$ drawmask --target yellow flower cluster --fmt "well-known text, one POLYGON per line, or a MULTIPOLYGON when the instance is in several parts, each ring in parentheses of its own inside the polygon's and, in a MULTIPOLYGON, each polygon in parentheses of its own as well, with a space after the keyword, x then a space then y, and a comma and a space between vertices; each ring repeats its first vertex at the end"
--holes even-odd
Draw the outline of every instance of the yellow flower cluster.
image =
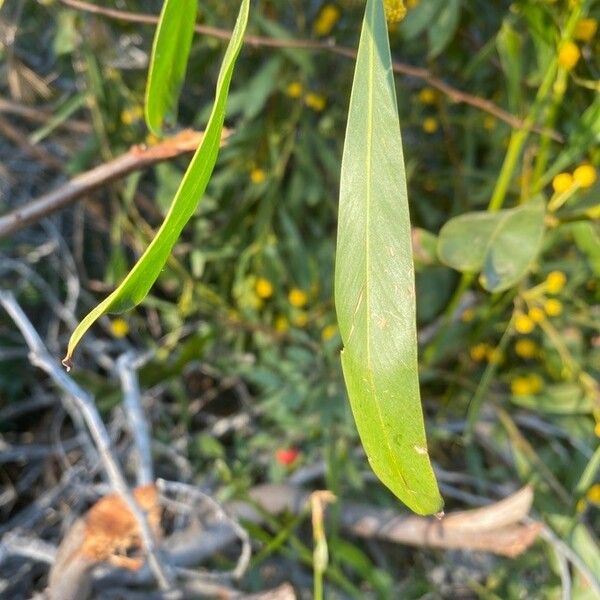
POLYGON ((403 0, 384 0, 384 7, 386 19, 389 25, 393 25, 397 24, 405 17, 407 10, 406 6, 404 4, 403 0))
POLYGON ((259 184, 265 181, 266 177, 266 173, 263 169, 259 168, 253 168, 250 172, 250 179, 253 184, 259 184))
POLYGON ((111 321, 111 331, 114 337, 119 338, 124 338, 129 332, 129 327, 128 322, 121 318, 116 318, 111 321))
POLYGON ((304 103, 310 108, 316 112, 320 112, 323 111, 327 103, 326 98, 322 95, 310 92, 304 97, 304 103))
POLYGON ((313 26, 314 33, 319 36, 325 36, 329 34, 338 21, 341 15, 340 9, 336 6, 332 4, 326 4, 321 10, 313 26))
POLYGON ((423 104, 430 105, 435 104, 438 98, 438 94, 436 90, 430 87, 426 87, 421 89, 418 95, 418 100, 423 104))
POLYGON ((144 115, 144 111, 142 107, 138 105, 126 109, 122 111, 120 116, 121 122, 126 125, 130 125, 133 123, 142 119, 144 115))
POLYGON ((592 187, 596 183, 598 176, 595 167, 589 164, 585 163, 580 165, 574 170, 572 174, 565 172, 560 173, 555 176, 552 181, 552 185, 553 189, 556 194, 561 194, 566 192, 575 186, 585 189, 592 187))
POLYGON ((307 293, 302 290, 298 288, 292 288, 288 294, 288 300, 291 305, 297 308, 301 308, 305 306, 308 301, 308 297, 307 293))
POLYGON ((535 323, 533 319, 527 314, 520 312, 516 314, 514 321, 514 327, 517 332, 523 334, 528 334, 532 332, 535 327, 535 323))
POLYGON ((561 271, 551 271, 547 276, 545 282, 545 289, 548 293, 553 294, 557 294, 561 292, 564 287, 566 283, 566 275, 561 271))
POLYGON ((422 127, 425 132, 431 134, 435 133, 439 129, 439 124, 437 120, 433 117, 428 117, 423 120, 422 127))
POLYGON ((560 44, 558 51, 558 64, 567 71, 572 70, 576 65, 581 57, 581 53, 577 44, 571 41, 565 41, 560 44))
POLYGON ((328 341, 334 337, 337 334, 338 330, 337 325, 333 324, 330 324, 323 328, 322 332, 321 333, 321 337, 323 341, 328 341))
POLYGON ((273 294, 273 285, 268 279, 261 277, 256 280, 255 287, 255 291, 258 297, 264 300, 270 298, 273 294))
POLYGON ((575 27, 574 34, 574 38, 580 41, 588 43, 593 39, 597 31, 598 27, 598 23, 596 19, 592 18, 585 18, 578 21, 575 27))
POLYGON ((294 82, 289 83, 286 89, 286 92, 288 96, 295 99, 299 98, 303 95, 304 91, 304 87, 301 82, 297 81, 292 81, 294 82))
POLYGON ((600 484, 594 484, 587 490, 586 496, 587 500, 593 504, 600 505, 600 484))
POLYGON ((481 362, 486 359, 491 364, 500 364, 504 359, 504 355, 501 350, 486 343, 480 343, 470 348, 469 353, 472 360, 476 362, 481 362))
POLYGON ((539 355, 539 349, 537 344, 532 340, 528 338, 521 338, 516 341, 515 346, 515 353, 522 358, 529 359, 534 358, 539 355))
POLYGON ((543 380, 539 375, 535 374, 529 374, 531 375, 515 377, 511 382, 511 391, 514 396, 525 396, 534 395, 540 392, 543 388, 543 380))

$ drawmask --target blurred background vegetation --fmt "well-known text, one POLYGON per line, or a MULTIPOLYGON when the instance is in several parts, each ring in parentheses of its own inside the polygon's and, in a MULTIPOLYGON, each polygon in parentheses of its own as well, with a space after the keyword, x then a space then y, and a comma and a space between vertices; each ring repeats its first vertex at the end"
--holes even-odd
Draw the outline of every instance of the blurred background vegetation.
MULTIPOLYGON (((599 1, 558 0, 474 1, 412 0, 400 24, 391 0, 387 4, 393 59, 427 69, 425 76, 396 75, 415 246, 422 391, 431 456, 439 472, 447 510, 465 508, 503 497, 527 481, 535 486, 535 516, 547 523, 596 575, 600 574, 599 524, 600 354, 600 251, 598 166, 600 125, 599 1), (473 210, 485 210, 492 198, 508 209, 539 193, 555 205, 540 254, 528 277, 512 290, 493 295, 437 261, 434 236, 449 218, 473 210), (521 131, 484 109, 486 100, 547 132, 521 131), (432 85, 437 78, 475 98, 463 103, 432 85)), ((240 496, 255 483, 283 480, 301 469, 321 465, 316 484, 343 499, 357 497, 377 505, 398 507, 396 500, 370 476, 346 399, 339 363, 340 345, 332 299, 337 197, 341 154, 354 62, 325 48, 328 44, 356 49, 364 3, 357 0, 262 0, 252 3, 250 33, 280 40, 301 39, 325 42, 317 50, 246 44, 235 70, 226 122, 233 132, 221 154, 208 191, 149 298, 134 312, 102 320, 79 352, 74 377, 94 393, 107 419, 120 400, 119 382, 100 357, 131 349, 156 351, 140 375, 142 389, 157 397, 150 416, 154 437, 190 461, 190 481, 217 491, 221 500, 240 496)), ((156 144, 143 123, 144 85, 153 27, 75 10, 59 0, 0 2, 0 90, 6 101, 0 108, 0 211, 7 211, 58 185, 62 180, 125 152, 133 144, 156 144), (8 104, 44 108, 49 118, 39 123, 7 111, 8 104), (7 137, 6 123, 23 135, 7 137)), ((115 182, 68 210, 0 242, 1 287, 13 289, 53 351, 60 357, 73 323, 113 287, 151 239, 174 194, 188 161, 182 157, 115 182)), ((339 577, 327 579, 328 597, 435 598, 560 598, 561 578, 551 544, 540 540, 518 560, 407 548, 347 538, 340 533, 333 504, 327 533, 331 560, 339 577)), ((224 43, 213 37, 196 34, 179 111, 179 126, 201 129, 207 120, 224 43)), ((248 589, 261 589, 267 576, 260 565, 274 557, 290 567, 298 583, 312 573, 303 551, 308 521, 284 517, 251 534, 266 547, 247 575, 248 589)), ((41 392, 42 380, 34 377, 13 324, 2 313, 0 382, 3 410, 41 392)), ((54 409, 46 406, 33 418, 4 418, 0 431, 8 441, 47 440, 54 409)), ((230 29, 238 3, 207 0, 200 3, 200 23, 230 29)), ((59 474, 41 472, 13 501, 0 507, 3 520, 36 498, 59 474)), ((130 0, 106 4, 133 13, 158 14, 162 2, 130 0)), ((599 597, 574 568, 572 598, 599 597)), ((0 472, 6 481, 19 481, 18 465, 8 463, 0 472)), ((160 476, 174 467, 157 461, 160 476)))

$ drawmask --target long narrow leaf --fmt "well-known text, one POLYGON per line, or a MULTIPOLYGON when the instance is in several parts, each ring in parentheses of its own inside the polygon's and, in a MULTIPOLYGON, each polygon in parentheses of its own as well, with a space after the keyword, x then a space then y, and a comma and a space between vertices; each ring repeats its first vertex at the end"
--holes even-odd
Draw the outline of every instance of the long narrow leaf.
POLYGON ((410 227, 402 147, 387 31, 382 0, 368 0, 362 30, 351 98, 342 165, 335 284, 336 309, 343 343, 342 365, 350 402, 359 433, 373 471, 396 496, 417 513, 428 514, 440 511, 443 504, 428 456, 418 382, 415 290, 410 227))
POLYGON ((235 62, 241 48, 248 18, 249 0, 243 0, 234 30, 223 60, 217 84, 215 102, 202 140, 192 159, 164 221, 152 242, 118 288, 82 319, 69 340, 67 354, 63 362, 68 368, 75 347, 89 327, 102 315, 108 312, 122 312, 138 304, 143 300, 158 277, 168 258, 183 228, 195 211, 204 193, 217 159, 223 125, 227 96, 235 62))
POLYGON ((197 0, 165 0, 155 34, 153 44, 146 87, 145 110, 145 117, 147 125, 152 132, 158 135, 166 118, 175 121, 180 90, 184 79, 193 36, 197 10, 197 0))

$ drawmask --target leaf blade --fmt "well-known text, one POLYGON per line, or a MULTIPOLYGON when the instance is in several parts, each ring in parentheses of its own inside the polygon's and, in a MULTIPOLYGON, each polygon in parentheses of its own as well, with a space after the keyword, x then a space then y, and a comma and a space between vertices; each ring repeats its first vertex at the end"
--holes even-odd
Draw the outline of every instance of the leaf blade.
POLYGON ((154 134, 159 135, 165 118, 175 117, 180 90, 184 79, 192 41, 197 12, 197 0, 165 0, 160 15, 153 42, 145 95, 145 118, 147 126, 154 134))
POLYGON ((438 512, 443 504, 427 453, 418 379, 415 299, 410 226, 399 121, 383 5, 380 0, 368 0, 360 41, 350 105, 342 165, 335 282, 335 299, 341 336, 344 343, 342 365, 350 402, 359 433, 373 471, 390 490, 414 511, 423 514, 438 512))
POLYGON ((226 101, 236 59, 242 47, 244 33, 247 25, 250 0, 242 0, 236 24, 224 57, 217 84, 213 108, 201 142, 194 155, 183 178, 173 201, 158 232, 146 250, 119 286, 103 301, 84 317, 73 332, 69 341, 66 356, 63 362, 66 367, 70 365, 74 349, 90 326, 101 316, 109 311, 122 312, 138 304, 143 300, 158 277, 172 250, 183 228, 196 209, 203 195, 216 162, 223 128, 226 101))

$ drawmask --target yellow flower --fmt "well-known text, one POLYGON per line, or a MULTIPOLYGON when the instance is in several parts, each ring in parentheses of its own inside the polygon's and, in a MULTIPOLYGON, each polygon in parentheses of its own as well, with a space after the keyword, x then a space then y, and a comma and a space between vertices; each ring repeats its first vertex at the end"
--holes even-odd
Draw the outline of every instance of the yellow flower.
POLYGON ((303 84, 297 81, 293 82, 289 83, 286 89, 286 93, 289 97, 294 98, 300 98, 304 91, 303 84))
POLYGON ((288 296, 289 303, 293 306, 299 308, 305 306, 308 300, 308 295, 303 291, 298 288, 292 288, 289 293, 288 296))
POLYGON ((154 134, 152 133, 148 133, 145 138, 145 142, 147 146, 151 146, 155 145, 160 142, 160 138, 159 138, 154 134))
POLYGON ((435 133, 438 129, 439 125, 437 119, 432 117, 428 117, 423 120, 422 127, 425 132, 431 134, 435 133))
POLYGON ((437 101, 438 95, 436 90, 430 87, 426 87, 421 89, 418 95, 418 99, 421 103, 430 105, 435 103, 437 101))
POLYGON ((514 326, 516 331, 523 334, 527 334, 532 332, 535 327, 534 321, 527 315, 520 313, 515 316, 514 326))
POLYGON ((321 112, 325 108, 326 104, 326 98, 322 95, 311 92, 305 95, 304 101, 307 106, 317 112, 321 112))
POLYGON ((586 507, 586 503, 584 499, 580 499, 576 504, 576 512, 578 513, 583 513, 586 507))
POLYGON ((558 55, 558 59, 559 65, 568 71, 572 70, 580 59, 581 54, 577 45, 571 41, 565 41, 560 44, 558 55))
POLYGON ((255 285, 255 290, 257 295, 262 299, 267 299, 271 297, 273 293, 273 285, 268 279, 264 278, 258 278, 255 285))
POLYGON ((497 122, 496 118, 491 115, 487 115, 484 119, 483 124, 484 129, 488 130, 492 130, 495 129, 497 122))
POLYGON ((495 348, 489 348, 486 354, 487 361, 491 364, 500 365, 504 360, 504 354, 501 349, 495 348))
POLYGON ((594 431, 595 435, 600 438, 600 421, 595 424, 594 431))
POLYGON ((325 36, 329 34, 341 16, 341 12, 339 8, 332 4, 326 4, 321 10, 313 26, 314 33, 320 36, 325 36))
POLYGON ((582 188, 588 188, 593 186, 597 179, 597 173, 595 168, 591 165, 587 164, 584 164, 577 167, 573 173, 573 177, 576 183, 582 188))
POLYGON ((598 27, 598 23, 596 19, 592 18, 585 18, 578 21, 575 27, 574 34, 574 38, 580 41, 586 42, 590 42, 595 35, 598 27))
POLYGON ((134 106, 129 108, 122 111, 120 117, 122 122, 127 125, 130 125, 134 122, 139 120, 143 117, 144 113, 142 106, 134 106))
POLYGON ((480 362, 484 360, 488 355, 491 349, 491 345, 484 343, 480 343, 470 348, 469 353, 472 360, 476 362, 480 362))
POLYGON ((129 327, 128 322, 121 318, 117 318, 111 321, 111 331, 114 337, 119 338, 124 338, 129 332, 129 327))
POLYGON ((463 312, 461 316, 461 320, 464 322, 471 322, 475 317, 475 310, 472 308, 466 308, 463 312))
POLYGON ((511 381, 511 391, 513 395, 518 396, 536 395, 543 387, 543 381, 539 375, 535 374, 530 374, 532 375, 516 377, 511 381))
POLYGON ((255 168, 251 170, 250 174, 250 178, 251 182, 255 184, 259 184, 265 181, 266 177, 266 174, 264 170, 260 168, 255 168))
POLYGON ((531 320, 535 323, 540 323, 545 320, 546 315, 540 307, 534 306, 529 310, 528 315, 531 320))
POLYGON ((552 271, 547 275, 545 282, 545 288, 548 293, 553 294, 557 294, 563 289, 566 282, 566 275, 561 271, 552 271))
POLYGON ((573 184, 573 178, 571 174, 564 172, 555 176, 552 181, 552 185, 554 192, 558 194, 563 193, 570 189, 573 184))
POLYGON ((294 325, 298 327, 304 327, 308 322, 308 317, 305 311, 299 311, 294 315, 292 320, 294 325))
POLYGON ((327 341, 331 339, 337 334, 338 330, 337 325, 333 324, 330 324, 323 328, 323 329, 321 333, 321 337, 323 341, 327 341))
POLYGON ((586 498, 592 503, 597 505, 600 504, 600 484, 595 484, 589 488, 586 494, 586 498))
POLYGON ((384 0, 384 6, 385 14, 387 22, 391 25, 399 23, 403 19, 406 14, 407 10, 402 0, 384 0))
POLYGON ((288 319, 284 316, 282 315, 278 315, 280 316, 277 316, 274 322, 274 327, 276 331, 281 333, 286 332, 289 328, 289 323, 288 319))
POLYGON ((517 340, 515 344, 515 353, 519 356, 523 358, 528 359, 534 358, 538 354, 539 350, 537 345, 534 341, 527 338, 522 338, 517 340))
POLYGON ((549 317, 557 316, 561 314, 563 309, 562 304, 559 300, 555 299, 548 299, 544 304, 544 310, 549 317))

